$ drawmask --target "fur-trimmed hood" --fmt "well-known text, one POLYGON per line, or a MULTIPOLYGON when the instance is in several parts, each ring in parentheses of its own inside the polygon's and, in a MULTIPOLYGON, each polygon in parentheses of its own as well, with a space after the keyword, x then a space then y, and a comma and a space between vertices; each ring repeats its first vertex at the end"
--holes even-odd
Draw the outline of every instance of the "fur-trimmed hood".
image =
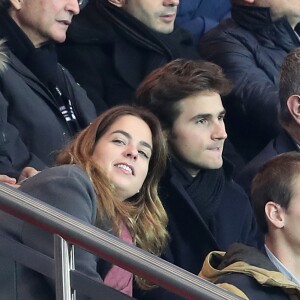
POLYGON ((5 49, 5 40, 1 39, 0 40, 0 71, 3 71, 6 65, 7 61, 7 57, 5 49))

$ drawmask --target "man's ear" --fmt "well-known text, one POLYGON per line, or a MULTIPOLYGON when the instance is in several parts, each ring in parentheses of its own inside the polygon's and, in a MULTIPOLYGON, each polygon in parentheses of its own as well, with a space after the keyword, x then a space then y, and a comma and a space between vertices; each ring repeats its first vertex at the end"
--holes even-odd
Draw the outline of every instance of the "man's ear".
POLYGON ((287 101, 287 106, 290 112, 290 113, 295 121, 299 124, 300 124, 300 96, 298 95, 293 95, 289 97, 287 101))
POLYGON ((284 214, 285 216, 285 210, 278 204, 274 202, 270 201, 266 203, 265 208, 265 214, 269 224, 271 223, 274 227, 279 229, 284 227, 285 219, 284 214))
POLYGON ((20 0, 10 0, 11 6, 16 10, 20 10, 22 6, 22 2, 24 1, 20 0))
POLYGON ((244 0, 242 1, 246 4, 254 4, 255 0, 244 0))
POLYGON ((123 7, 126 1, 127 0, 106 0, 113 5, 114 5, 121 8, 122 7, 123 7))

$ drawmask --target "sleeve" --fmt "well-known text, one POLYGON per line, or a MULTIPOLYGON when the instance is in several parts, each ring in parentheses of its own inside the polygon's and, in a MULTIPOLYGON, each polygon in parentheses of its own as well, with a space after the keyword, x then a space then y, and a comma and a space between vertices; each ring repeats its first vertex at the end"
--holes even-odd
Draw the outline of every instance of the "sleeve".
POLYGON ((45 163, 28 150, 27 146, 24 143, 20 137, 17 129, 12 125, 8 122, 7 117, 8 105, 7 101, 0 91, 0 174, 5 174, 12 177, 18 178, 20 173, 24 167, 29 166, 36 168, 37 170, 41 170, 47 167, 45 163))
POLYGON ((219 32, 214 30, 202 38, 199 45, 202 57, 221 66, 227 76, 234 84, 233 90, 228 100, 228 105, 230 105, 237 115, 239 114, 245 118, 251 127, 269 140, 277 134, 279 129, 278 118, 278 112, 279 98, 277 90, 277 82, 276 78, 278 71, 272 64, 272 72, 266 65, 268 63, 257 49, 252 49, 258 43, 246 32, 238 32, 236 38, 234 33, 219 32), (266 112, 268 112, 268 116, 266 119, 266 112), (246 36, 240 37, 243 33, 246 36), (266 66, 265 69, 260 66, 266 66))
MULTIPOLYGON (((64 167, 59 167, 46 170, 29 179, 22 185, 20 189, 34 197, 63 211, 89 224, 94 224, 97 212, 97 202, 95 193, 91 184, 85 174, 76 170, 64 169, 64 167)), ((22 236, 23 243, 49 256, 53 257, 53 235, 40 228, 25 222, 23 229, 22 236)), ((89 276, 98 281, 103 281, 97 271, 97 264, 98 258, 94 255, 78 247, 75 247, 75 269, 89 276)), ((50 284, 54 284, 52 281, 50 284)))

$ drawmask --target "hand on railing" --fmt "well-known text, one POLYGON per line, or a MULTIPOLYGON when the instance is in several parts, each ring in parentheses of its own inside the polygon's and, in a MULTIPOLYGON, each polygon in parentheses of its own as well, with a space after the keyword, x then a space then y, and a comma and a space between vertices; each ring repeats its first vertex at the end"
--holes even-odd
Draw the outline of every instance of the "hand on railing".
POLYGON ((32 167, 26 167, 22 170, 17 183, 16 186, 18 185, 19 188, 20 184, 29 178, 39 173, 41 171, 39 171, 32 167))
POLYGON ((0 181, 6 184, 16 188, 19 188, 22 182, 23 182, 29 178, 40 172, 35 169, 36 168, 30 167, 25 167, 22 171, 17 182, 16 178, 10 177, 6 175, 0 174, 0 181))
POLYGON ((19 187, 19 185, 15 183, 17 182, 15 178, 10 177, 6 175, 0 175, 0 181, 14 187, 19 187))

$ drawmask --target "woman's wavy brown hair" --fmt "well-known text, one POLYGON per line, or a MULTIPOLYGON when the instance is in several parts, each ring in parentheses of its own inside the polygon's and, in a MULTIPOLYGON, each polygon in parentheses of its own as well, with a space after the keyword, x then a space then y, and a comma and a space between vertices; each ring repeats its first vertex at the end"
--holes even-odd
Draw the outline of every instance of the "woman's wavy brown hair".
MULTIPOLYGON (((109 220, 116 235, 120 236, 120 226, 121 222, 125 223, 131 233, 135 245, 155 255, 160 255, 167 243, 168 239, 168 234, 166 229, 167 223, 167 216, 158 195, 158 185, 160 178, 163 173, 165 168, 167 152, 165 140, 158 119, 151 113, 144 109, 130 106, 116 106, 106 111, 98 117, 71 142, 57 157, 57 164, 75 164, 80 165, 90 178, 93 184, 98 197, 98 210, 97 212, 98 224, 103 220, 109 220), (115 188, 98 165, 93 161, 92 156, 96 145, 98 141, 118 118, 128 115, 135 116, 143 120, 150 128, 152 135, 152 140, 153 146, 152 155, 150 159, 148 173, 139 193, 124 201, 119 201, 115 195, 115 188)), ((150 283, 136 276, 137 283, 143 288, 148 288, 152 286, 150 283)))

